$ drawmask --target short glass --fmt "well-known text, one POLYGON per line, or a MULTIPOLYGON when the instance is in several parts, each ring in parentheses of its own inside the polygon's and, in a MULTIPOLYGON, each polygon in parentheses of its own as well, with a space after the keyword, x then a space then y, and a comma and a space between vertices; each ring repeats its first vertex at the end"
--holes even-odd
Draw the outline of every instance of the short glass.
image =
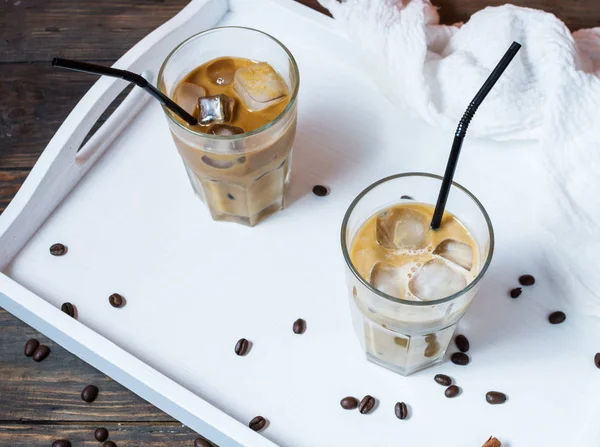
POLYGON ((180 80, 200 65, 218 57, 239 57, 269 63, 282 77, 287 84, 290 95, 289 104, 277 118, 254 131, 232 136, 216 136, 195 131, 163 106, 171 132, 194 191, 208 207, 214 220, 234 222, 252 226, 285 206, 285 194, 290 181, 291 157, 296 128, 299 81, 298 67, 291 53, 276 39, 261 31, 239 27, 224 27, 213 29, 194 35, 182 43, 171 52, 162 65, 158 79, 158 88, 170 97, 180 80))
POLYGON ((424 173, 404 173, 385 178, 373 184, 360 193, 350 206, 343 220, 341 232, 341 245, 346 264, 346 275, 354 327, 369 361, 404 375, 408 375, 443 361, 447 349, 455 331, 457 324, 469 307, 491 262, 494 245, 493 229, 487 212, 474 195, 457 183, 453 183, 446 207, 469 230, 479 250, 479 270, 475 278, 462 290, 445 298, 429 301, 414 301, 395 298, 376 289, 358 273, 351 260, 350 251, 353 239, 360 227, 377 212, 411 199, 402 196, 413 198, 417 202, 435 205, 443 177, 424 173))

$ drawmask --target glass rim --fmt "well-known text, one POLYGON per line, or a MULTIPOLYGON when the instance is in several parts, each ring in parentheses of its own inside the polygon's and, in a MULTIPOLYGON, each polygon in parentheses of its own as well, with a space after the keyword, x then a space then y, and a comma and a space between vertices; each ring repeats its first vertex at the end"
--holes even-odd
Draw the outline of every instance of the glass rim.
MULTIPOLYGON (((228 30, 241 30, 253 32, 263 35, 275 42, 287 55, 292 65, 296 80, 289 103, 281 113, 275 118, 264 125, 252 131, 241 134, 229 136, 223 136, 213 135, 193 130, 188 125, 183 123, 176 118, 172 111, 163 105, 161 105, 164 112, 170 120, 184 130, 194 135, 213 140, 222 141, 234 141, 243 139, 260 133, 270 128, 280 121, 294 106, 296 102, 299 89, 300 79, 299 71, 297 63, 293 55, 283 43, 274 37, 267 33, 253 28, 240 26, 224 26, 209 29, 195 34, 189 37, 177 45, 166 57, 161 66, 157 79, 157 87, 160 91, 164 73, 169 62, 176 53, 192 41, 196 39, 216 32, 220 32, 228 30)), ((169 92, 164 92, 167 96, 169 92)))
POLYGON ((378 290, 362 277, 356 269, 351 261, 347 244, 346 239, 347 228, 350 217, 355 208, 362 198, 378 186, 389 181, 406 177, 425 177, 442 181, 444 177, 434 174, 419 172, 409 172, 392 175, 376 181, 360 192, 350 205, 343 218, 341 229, 341 240, 342 250, 345 261, 353 275, 369 290, 376 295, 384 299, 397 303, 406 305, 419 307, 428 306, 434 306, 452 301, 462 296, 477 285, 481 280, 488 269, 493 255, 495 242, 493 226, 487 212, 481 203, 471 192, 461 185, 453 181, 451 186, 464 192, 476 204, 483 216, 487 225, 490 239, 488 252, 484 263, 477 275, 469 284, 459 291, 446 297, 435 300, 424 301, 408 300, 394 297, 378 290))

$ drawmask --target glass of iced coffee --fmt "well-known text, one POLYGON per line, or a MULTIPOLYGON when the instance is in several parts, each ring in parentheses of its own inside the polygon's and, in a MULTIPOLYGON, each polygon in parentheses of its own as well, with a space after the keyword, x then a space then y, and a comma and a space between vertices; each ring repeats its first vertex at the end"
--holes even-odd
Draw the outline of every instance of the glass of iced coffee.
POLYGON ((171 132, 194 191, 208 207, 214 220, 235 222, 252 226, 285 206, 285 193, 290 180, 291 157, 296 128, 299 77, 297 65, 291 53, 277 40, 265 33, 253 29, 237 27, 225 27, 212 29, 190 37, 171 52, 161 67, 158 79, 158 87, 199 121, 192 127, 164 107, 171 132))
POLYGON ((491 261, 494 244, 493 230, 488 214, 476 197, 463 187, 453 183, 440 228, 432 231, 430 225, 442 179, 438 176, 421 173, 407 173, 385 178, 368 187, 351 204, 343 220, 341 236, 342 250, 347 266, 346 273, 353 323, 368 360, 404 375, 408 375, 442 361, 458 322, 467 310, 491 261))

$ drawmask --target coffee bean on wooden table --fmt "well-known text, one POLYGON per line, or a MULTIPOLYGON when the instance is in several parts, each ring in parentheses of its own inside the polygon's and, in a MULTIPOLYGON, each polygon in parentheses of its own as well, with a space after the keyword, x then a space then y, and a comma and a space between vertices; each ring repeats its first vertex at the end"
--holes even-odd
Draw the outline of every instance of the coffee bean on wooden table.
POLYGON ((76 313, 76 309, 74 305, 68 302, 62 304, 61 308, 62 312, 66 313, 68 315, 73 318, 75 318, 76 313))
POLYGON ((107 441, 103 443, 103 447, 117 447, 117 444, 115 442, 111 441, 107 441))
POLYGON ((293 327, 293 332, 296 334, 302 334, 305 332, 306 328, 306 321, 302 319, 298 319, 294 322, 293 327))
POLYGON ((597 368, 600 368, 600 352, 598 353, 596 353, 594 358, 594 362, 597 368))
POLYGON ((513 288, 510 292, 510 297, 514 299, 519 297, 522 293, 522 288, 520 287, 516 287, 518 288, 513 288))
POLYGON ((197 438, 194 442, 194 447, 212 447, 211 445, 206 439, 202 438, 197 438))
POLYGON ((83 390, 81 394, 81 399, 87 403, 91 403, 96 400, 97 396, 98 396, 99 390, 96 386, 92 385, 87 385, 83 390))
POLYGON ((519 277, 519 283, 524 286, 530 286, 535 284, 535 279, 532 275, 526 274, 528 275, 523 275, 519 277))
POLYGON ((329 189, 322 185, 315 185, 312 190, 314 194, 320 197, 321 197, 325 196, 329 194, 329 189))
POLYGON ((507 398, 505 394, 501 392, 494 391, 490 391, 486 393, 486 401, 491 404, 494 405, 501 404, 505 402, 507 398))
POLYGON ((35 350, 33 354, 33 360, 37 362, 40 362, 47 358, 51 351, 49 347, 45 345, 39 345, 35 350))
POLYGON ((452 380, 449 376, 442 374, 437 374, 434 378, 435 382, 441 385, 445 386, 449 386, 452 384, 452 380))
POLYGON ((57 440, 52 443, 52 447, 71 447, 72 445, 70 441, 66 440, 57 440))
POLYGON ((457 335, 455 339, 455 343, 457 347, 460 351, 464 353, 468 352, 470 348, 470 344, 468 339, 464 335, 460 334, 461 335, 457 335))
POLYGON ((114 293, 109 296, 109 302, 112 307, 116 308, 120 308, 124 306, 125 304, 125 300, 123 296, 117 293, 114 293))
POLYGON ((244 338, 241 338, 236 344, 235 349, 235 353, 239 356, 244 356, 248 353, 250 348, 250 344, 248 340, 244 338))
POLYGON ((29 339, 26 343, 24 349, 24 355, 28 357, 31 357, 40 344, 38 340, 34 339, 29 339))
POLYGON ((356 409, 358 405, 358 400, 353 397, 349 396, 344 398, 340 401, 340 404, 343 408, 347 410, 356 409))
POLYGON ((454 364, 464 366, 468 364, 470 360, 468 355, 464 353, 460 352, 456 352, 458 353, 453 353, 451 357, 451 360, 454 364))
POLYGON ((459 394, 460 390, 458 386, 454 385, 450 385, 445 391, 445 395, 447 398, 451 398, 455 397, 459 394))
POLYGON ((60 243, 56 243, 51 246, 49 250, 51 255, 56 256, 62 256, 66 254, 67 252, 67 247, 64 245, 60 243))
POLYGON ((566 319, 566 315, 564 312, 560 311, 556 311, 556 312, 551 313, 548 318, 549 322, 552 324, 559 324, 563 323, 566 319))
POLYGON ((102 442, 106 441, 109 437, 109 433, 107 429, 105 428, 97 428, 94 433, 94 437, 97 441, 102 442))
POLYGON ((403 420, 404 418, 405 420, 408 415, 408 410, 407 405, 403 402, 397 402, 395 405, 395 414, 397 418, 403 420))
POLYGON ((366 395, 360 402, 358 407, 361 414, 367 414, 372 411, 374 407, 376 402, 374 398, 370 395, 366 395))
POLYGON ((258 432, 264 428, 266 424, 266 419, 261 416, 257 416, 251 420, 249 424, 249 427, 253 430, 258 432))

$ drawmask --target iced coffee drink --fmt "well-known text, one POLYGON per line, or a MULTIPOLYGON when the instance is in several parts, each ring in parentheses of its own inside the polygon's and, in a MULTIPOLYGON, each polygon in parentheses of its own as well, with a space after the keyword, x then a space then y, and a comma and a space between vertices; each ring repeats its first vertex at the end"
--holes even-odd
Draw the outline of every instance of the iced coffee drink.
POLYGON ((206 203, 214 220, 225 220, 252 226, 285 206, 285 192, 290 180, 291 156, 296 127, 296 97, 298 86, 297 68, 291 56, 279 42, 264 33, 244 28, 220 28, 192 37, 173 52, 163 66, 161 87, 170 97, 198 120, 198 125, 190 126, 166 110, 171 131, 194 191, 206 203), (189 69, 174 69, 178 60, 186 68, 196 59, 197 64, 189 69), (224 52, 220 57, 209 58, 215 51, 224 52))

